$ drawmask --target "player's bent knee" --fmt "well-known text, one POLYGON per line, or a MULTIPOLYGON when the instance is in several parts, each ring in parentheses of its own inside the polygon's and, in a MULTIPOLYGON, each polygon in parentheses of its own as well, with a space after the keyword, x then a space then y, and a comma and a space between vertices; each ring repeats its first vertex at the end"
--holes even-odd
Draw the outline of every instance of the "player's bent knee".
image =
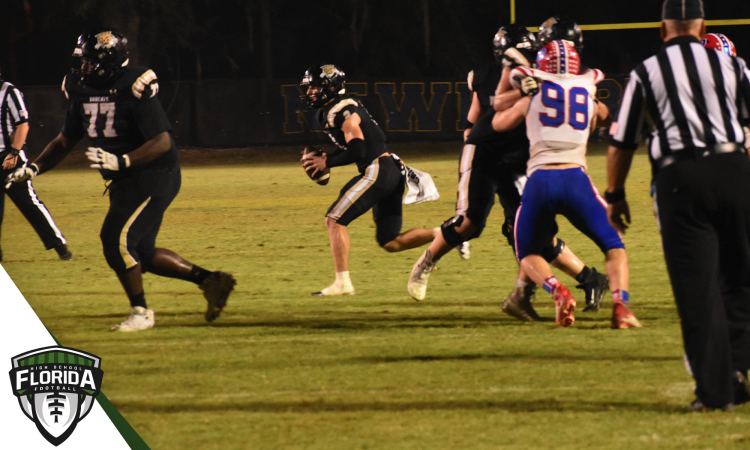
POLYGON ((546 246, 542 248, 541 255, 547 263, 551 263, 553 261, 561 254, 565 247, 565 244, 563 240, 557 237, 557 244, 550 246, 546 246))
POLYGON ((464 221, 464 216, 456 216, 441 224, 441 232, 446 243, 452 247, 455 247, 460 245, 468 239, 461 235, 456 229, 461 226, 464 221))

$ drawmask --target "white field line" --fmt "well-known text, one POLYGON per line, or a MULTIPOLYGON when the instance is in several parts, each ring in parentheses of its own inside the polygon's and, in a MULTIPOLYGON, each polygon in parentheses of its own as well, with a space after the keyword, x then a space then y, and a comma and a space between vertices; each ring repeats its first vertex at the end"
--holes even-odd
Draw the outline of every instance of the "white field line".
MULTIPOLYGON (((298 341, 342 341, 359 340, 363 341, 370 340, 389 340, 396 339, 404 336, 341 336, 337 337, 329 336, 276 336, 222 339, 206 340, 187 340, 153 341, 127 342, 128 347, 139 346, 176 346, 180 345, 189 346, 193 346, 197 344, 204 345, 221 345, 243 343, 279 342, 298 341)), ((484 334, 444 334, 440 335, 430 335, 426 337, 432 340, 438 338, 450 339, 457 338, 470 338, 487 336, 484 334)), ((111 342, 112 345, 120 345, 122 342, 111 342)), ((97 344, 101 344, 101 341, 96 341, 97 344)))
MULTIPOLYGON (((463 394, 480 395, 507 393, 519 393, 538 392, 540 388, 529 386, 507 386, 475 389, 456 388, 444 389, 432 389, 428 388, 418 389, 377 389, 355 390, 291 390, 220 393, 210 395, 189 393, 175 392, 156 394, 143 394, 109 395, 110 400, 117 401, 144 401, 156 399, 196 399, 203 401, 241 399, 258 399, 287 396, 300 397, 309 397, 334 396, 351 398, 355 396, 367 395, 380 396, 382 400, 386 400, 383 395, 394 396, 387 401, 396 402, 400 399, 396 397, 403 395, 450 395, 463 394)), ((639 386, 638 390, 648 392, 659 393, 671 398, 682 398, 691 388, 690 383, 675 383, 660 392, 657 388, 649 386, 639 386)), ((544 388, 544 392, 568 392, 591 391, 593 387, 587 386, 549 386, 544 388)), ((624 389, 621 385, 604 385, 594 388, 598 391, 620 392, 624 389)))

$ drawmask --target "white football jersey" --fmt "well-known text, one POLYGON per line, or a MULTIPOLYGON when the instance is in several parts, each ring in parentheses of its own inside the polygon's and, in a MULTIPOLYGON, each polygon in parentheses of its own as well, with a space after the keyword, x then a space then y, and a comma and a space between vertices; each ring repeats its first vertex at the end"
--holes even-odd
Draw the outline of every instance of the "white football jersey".
POLYGON ((579 75, 558 75, 519 66, 511 74, 511 83, 517 88, 524 77, 532 76, 541 81, 539 92, 532 97, 526 117, 527 135, 530 142, 530 157, 527 167, 527 175, 546 164, 577 164, 586 169, 586 147, 590 132, 590 127, 596 113, 596 105, 594 101, 596 93, 596 84, 604 78, 604 74, 596 69, 591 69, 579 75))

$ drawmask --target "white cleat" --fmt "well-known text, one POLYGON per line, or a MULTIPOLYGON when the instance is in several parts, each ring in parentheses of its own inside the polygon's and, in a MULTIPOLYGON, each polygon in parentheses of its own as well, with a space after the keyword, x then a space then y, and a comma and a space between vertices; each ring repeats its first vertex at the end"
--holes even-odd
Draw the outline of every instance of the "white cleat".
POLYGON ((434 270, 435 264, 432 260, 432 254, 427 249, 413 267, 408 283, 407 288, 410 295, 415 300, 420 301, 425 299, 428 280, 431 272, 434 270))
POLYGON ((469 241, 465 241, 460 245, 454 248, 459 252, 460 257, 464 260, 468 260, 470 257, 470 246, 469 241))
POLYGON ((355 290, 352 283, 350 282, 342 284, 338 282, 334 282, 333 284, 326 288, 318 292, 313 293, 310 295, 317 296, 325 296, 348 295, 355 295, 355 290))
POLYGON ((155 311, 138 306, 132 308, 130 316, 123 322, 112 327, 111 331, 129 332, 146 330, 152 328, 155 323, 155 317, 154 312, 155 311))

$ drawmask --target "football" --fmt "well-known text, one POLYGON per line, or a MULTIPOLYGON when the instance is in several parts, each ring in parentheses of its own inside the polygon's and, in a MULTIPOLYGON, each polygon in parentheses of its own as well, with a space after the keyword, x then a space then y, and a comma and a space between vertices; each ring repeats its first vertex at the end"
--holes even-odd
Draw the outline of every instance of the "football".
MULTIPOLYGON (((330 179, 330 169, 326 167, 323 171, 319 171, 316 175, 314 179, 312 175, 315 170, 314 168, 308 168, 304 170, 308 176, 308 177, 320 185, 327 185, 330 179)), ((322 149, 318 147, 305 147, 302 152, 303 158, 307 155, 320 156, 324 153, 322 149)))

